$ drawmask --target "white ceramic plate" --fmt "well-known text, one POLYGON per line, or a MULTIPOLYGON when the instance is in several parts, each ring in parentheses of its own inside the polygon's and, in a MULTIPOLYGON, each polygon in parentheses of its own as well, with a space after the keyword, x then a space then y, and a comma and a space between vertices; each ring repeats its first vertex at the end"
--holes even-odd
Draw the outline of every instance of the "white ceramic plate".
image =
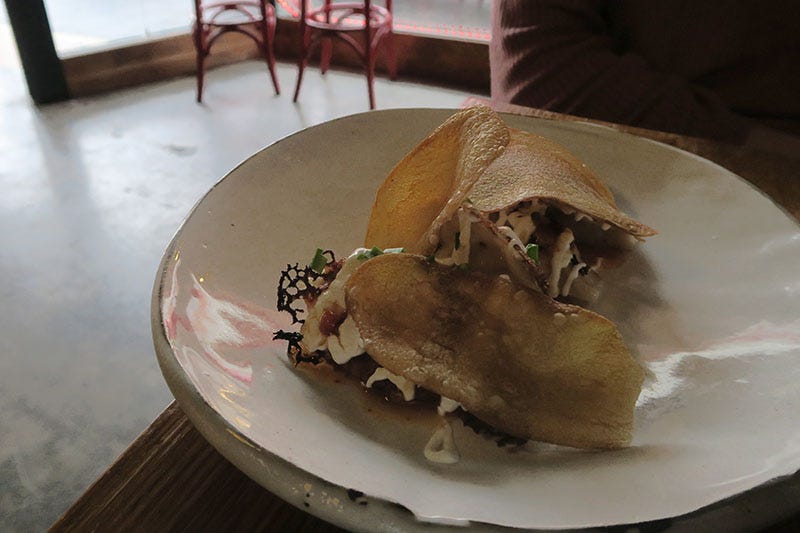
POLYGON ((356 529, 393 530, 423 528, 421 520, 483 528, 489 525, 558 529, 641 522, 683 515, 798 470, 800 461, 800 228, 773 203, 736 176, 710 162, 675 149, 593 125, 508 117, 509 125, 548 136, 568 147, 609 184, 623 209, 659 231, 623 267, 606 275, 603 303, 596 309, 616 322, 629 345, 651 373, 637 407, 634 446, 622 451, 596 453, 532 444, 513 454, 461 428, 455 432, 463 460, 454 466, 428 464, 421 452, 436 424, 435 417, 387 407, 331 374, 295 370, 286 360, 284 343, 272 341, 272 331, 289 325, 275 310, 278 274, 289 263, 308 261, 318 246, 345 254, 361 243, 375 190, 396 162, 453 111, 443 110, 394 110, 352 116, 305 130, 258 152, 226 176, 198 203, 168 248, 156 282, 153 304, 154 341, 167 382, 184 410, 214 446, 251 477, 289 501, 335 523, 356 529), (347 499, 344 487, 370 496, 347 499))

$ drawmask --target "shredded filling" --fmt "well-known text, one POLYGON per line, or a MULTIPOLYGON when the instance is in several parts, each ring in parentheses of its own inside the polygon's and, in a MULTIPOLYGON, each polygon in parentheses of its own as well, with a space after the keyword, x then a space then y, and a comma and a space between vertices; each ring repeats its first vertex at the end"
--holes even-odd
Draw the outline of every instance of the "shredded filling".
MULTIPOLYGON (((547 295, 553 298, 570 296, 576 280, 598 269, 603 260, 590 245, 580 244, 570 224, 587 226, 594 221, 591 216, 569 209, 560 209, 538 201, 526 201, 489 215, 490 219, 510 241, 509 246, 520 246, 524 251, 528 245, 537 245, 538 263, 547 271, 547 295)), ((608 232, 612 227, 609 223, 603 222, 597 226, 598 231, 608 232)))

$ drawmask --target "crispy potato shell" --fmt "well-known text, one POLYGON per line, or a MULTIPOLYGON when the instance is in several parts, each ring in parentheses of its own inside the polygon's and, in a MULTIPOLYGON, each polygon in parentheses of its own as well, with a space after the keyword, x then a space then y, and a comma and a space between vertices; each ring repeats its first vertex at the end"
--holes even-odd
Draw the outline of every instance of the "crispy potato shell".
POLYGON ((637 237, 646 237, 656 234, 655 230, 627 216, 618 209, 610 191, 588 167, 562 146, 539 135, 512 129, 509 143, 503 153, 493 161, 471 188, 469 195, 474 207, 484 212, 496 212, 526 200, 539 199, 563 209, 565 206, 589 215, 594 219, 605 221, 637 237))
POLYGON ((466 410, 500 430, 519 437, 580 448, 618 448, 630 444, 633 422, 633 410, 644 377, 641 369, 629 353, 616 327, 603 317, 578 307, 560 303, 504 278, 442 266, 418 256, 406 254, 387 254, 367 261, 351 277, 346 286, 346 304, 365 343, 367 353, 391 372, 404 376, 420 386, 461 403, 466 410))
POLYGON ((468 196, 476 208, 485 213, 496 212, 527 200, 541 200, 563 210, 577 210, 590 216, 595 220, 606 222, 638 238, 656 235, 656 231, 619 211, 609 190, 588 167, 562 146, 541 136, 507 127, 495 112, 485 106, 475 106, 456 113, 424 140, 395 167, 378 190, 372 209, 365 240, 365 247, 404 247, 412 253, 429 254, 436 248, 435 235, 468 196))
POLYGON ((482 105, 459 111, 435 130, 402 160, 395 167, 378 190, 371 214, 365 239, 365 247, 403 247, 412 252, 424 253, 418 246, 424 234, 438 218, 448 219, 464 200, 466 192, 485 169, 502 151, 509 141, 509 129, 494 112, 482 105))

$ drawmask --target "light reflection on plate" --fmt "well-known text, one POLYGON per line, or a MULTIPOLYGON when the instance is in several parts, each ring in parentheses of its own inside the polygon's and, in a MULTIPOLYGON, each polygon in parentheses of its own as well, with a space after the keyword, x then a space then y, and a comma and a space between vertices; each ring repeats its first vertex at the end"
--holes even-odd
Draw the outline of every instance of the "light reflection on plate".
POLYGON ((456 433, 463 460, 455 466, 430 465, 421 452, 436 423, 436 417, 382 406, 351 385, 308 371, 298 371, 286 362, 284 343, 271 340, 274 330, 288 327, 288 319, 275 311, 275 288, 280 271, 290 262, 308 260, 316 247, 330 248, 342 255, 360 244, 375 190, 394 163, 451 112, 443 110, 397 110, 352 116, 300 132, 254 155, 225 178, 200 201, 168 248, 155 288, 153 306, 154 340, 165 377, 181 406, 210 442, 243 471, 280 496, 326 519, 352 528, 415 529, 412 515, 384 502, 397 502, 422 519, 453 524, 480 523, 533 528, 572 528, 638 522, 682 515, 798 470, 800 455, 800 299, 796 270, 800 260, 800 229, 765 197, 725 170, 702 159, 668 147, 595 126, 508 117, 510 125, 552 137, 572 150, 605 180, 631 215, 660 231, 622 267, 605 275, 603 298, 595 309, 617 322, 626 341, 650 372, 637 408, 633 448, 606 453, 584 452, 533 443, 512 454, 457 426, 456 433), (344 487, 367 493, 369 504, 346 497, 344 487))

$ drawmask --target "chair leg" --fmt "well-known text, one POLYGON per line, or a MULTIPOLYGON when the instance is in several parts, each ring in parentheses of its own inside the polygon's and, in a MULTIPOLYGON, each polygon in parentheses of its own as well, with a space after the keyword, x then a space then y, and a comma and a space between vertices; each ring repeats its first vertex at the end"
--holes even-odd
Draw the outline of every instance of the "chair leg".
MULTIPOLYGON (((321 41, 320 70, 323 75, 327 72, 330 66, 332 55, 332 51, 333 43, 331 38, 323 34, 321 41)), ((326 23, 331 23, 331 12, 330 12, 332 0, 325 0, 324 4, 325 14, 325 19, 326 23)))
POLYGON ((263 22, 264 36, 264 50, 270 74, 276 95, 280 95, 280 88, 275 66, 274 46, 275 24, 274 13, 270 16, 266 17, 263 22))
POLYGON ((194 31, 194 40, 196 51, 196 68, 197 90, 196 101, 201 104, 202 101, 204 84, 205 64, 205 45, 202 30, 199 25, 196 25, 194 31))
POLYGON ((370 110, 375 110, 374 80, 374 69, 375 63, 374 59, 375 55, 372 45, 370 29, 368 23, 365 32, 364 61, 368 87, 368 93, 370 110))
POLYGON ((310 40, 310 29, 306 25, 301 23, 301 39, 298 63, 298 75, 294 94, 293 98, 293 102, 297 102, 303 77, 304 71, 307 65, 308 59, 310 40))
POLYGON ((203 93, 204 88, 205 62, 205 58, 200 55, 197 59, 198 66, 197 81, 197 103, 202 103, 203 93))
POLYGON ((332 48, 333 46, 332 39, 328 37, 323 37, 321 40, 321 45, 320 68, 321 74, 325 75, 330 66, 332 55, 332 48))
POLYGON ((374 110, 376 106, 375 102, 374 87, 374 75, 372 72, 368 72, 367 75, 369 106, 370 110, 374 110))
POLYGON ((272 44, 270 44, 267 51, 268 55, 268 66, 270 74, 273 84, 276 95, 280 95, 280 89, 279 82, 276 70, 276 66, 274 53, 272 44))

